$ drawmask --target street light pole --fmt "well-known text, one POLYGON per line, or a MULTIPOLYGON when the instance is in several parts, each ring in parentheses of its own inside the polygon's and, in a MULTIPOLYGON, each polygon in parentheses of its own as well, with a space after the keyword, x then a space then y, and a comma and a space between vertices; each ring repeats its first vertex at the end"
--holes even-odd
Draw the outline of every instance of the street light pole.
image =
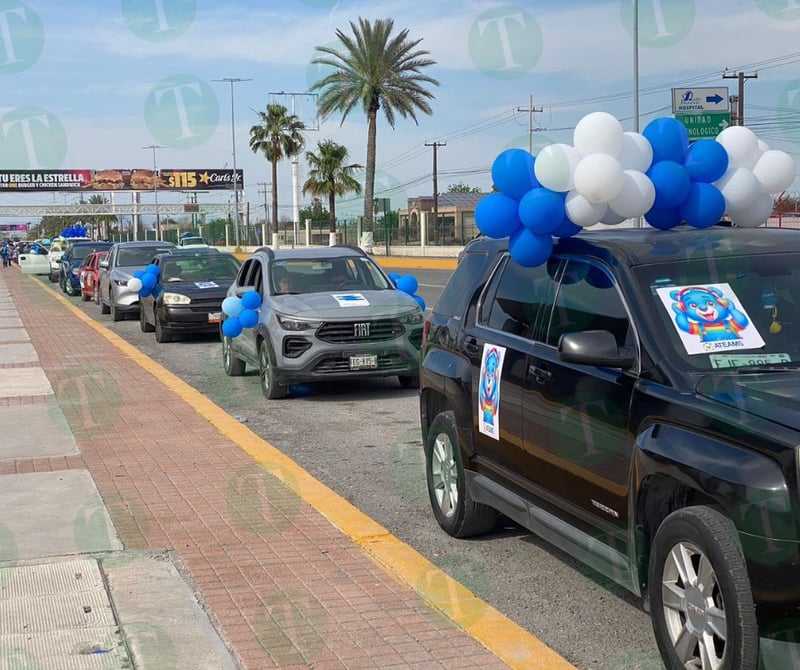
POLYGON ((239 230, 240 226, 238 185, 236 163, 235 121, 234 92, 234 84, 239 82, 252 81, 252 79, 240 78, 227 77, 219 79, 211 80, 220 83, 225 82, 230 84, 231 104, 231 121, 232 143, 233 176, 234 186, 235 226, 235 245, 238 250, 240 247, 240 235, 239 230))
POLYGON ((142 147, 142 149, 151 149, 153 154, 153 188, 156 222, 156 234, 157 240, 162 241, 162 235, 158 202, 157 189, 157 174, 156 151, 157 149, 166 148, 162 145, 153 145, 155 144, 142 147))

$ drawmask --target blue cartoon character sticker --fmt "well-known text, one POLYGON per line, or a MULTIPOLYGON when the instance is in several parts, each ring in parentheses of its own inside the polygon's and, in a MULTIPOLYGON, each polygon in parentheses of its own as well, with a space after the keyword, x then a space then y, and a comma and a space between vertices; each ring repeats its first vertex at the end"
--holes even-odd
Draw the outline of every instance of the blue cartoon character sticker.
POLYGON ((765 343, 741 305, 741 302, 727 283, 658 288, 657 292, 665 308, 669 311, 674 325, 688 354, 706 354, 734 350, 744 350, 762 348, 765 343))
POLYGON ((499 410, 500 392, 500 386, 505 348, 489 344, 484 344, 481 363, 478 396, 478 407, 479 431, 497 440, 500 438, 499 410))

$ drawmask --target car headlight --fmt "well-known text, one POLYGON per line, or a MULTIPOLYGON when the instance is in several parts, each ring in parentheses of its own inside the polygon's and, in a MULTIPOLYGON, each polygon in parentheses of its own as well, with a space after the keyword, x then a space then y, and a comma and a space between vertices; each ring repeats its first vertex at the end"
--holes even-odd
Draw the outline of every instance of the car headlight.
POLYGON ((423 323, 424 319, 424 313, 419 309, 401 316, 399 319, 402 324, 407 325, 414 325, 423 323))
POLYGON ((277 315, 278 322, 284 330, 295 331, 301 331, 314 330, 318 328, 322 325, 322 321, 316 320, 300 319, 277 315))
POLYGON ((163 295, 163 303, 166 305, 185 305, 191 303, 191 298, 185 295, 177 293, 165 292, 163 295))
POLYGON ((72 274, 77 276, 79 272, 77 268, 73 268, 75 269, 71 269, 71 274, 72 274))
POLYGON ((129 280, 125 279, 113 279, 114 283, 118 286, 127 286, 129 280))

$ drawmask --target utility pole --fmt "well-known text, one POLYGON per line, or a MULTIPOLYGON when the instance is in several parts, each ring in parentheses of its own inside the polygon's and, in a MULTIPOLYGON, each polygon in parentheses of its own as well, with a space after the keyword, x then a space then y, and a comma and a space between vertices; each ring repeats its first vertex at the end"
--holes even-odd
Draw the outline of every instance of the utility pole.
POLYGON ((542 107, 536 108, 533 104, 533 97, 532 93, 529 97, 529 105, 527 108, 517 107, 515 111, 528 113, 528 149, 529 153, 532 153, 532 139, 534 131, 533 124, 533 112, 543 112, 542 107))
POLYGON ((446 142, 434 142, 428 143, 427 141, 424 145, 433 147, 433 207, 434 221, 437 243, 439 240, 438 207, 438 179, 437 156, 437 150, 439 146, 446 146, 446 142))
POLYGON ((269 242, 266 238, 266 233, 267 223, 269 220, 269 209, 267 197, 269 192, 267 189, 268 183, 264 182, 258 182, 256 186, 264 187, 257 192, 264 195, 264 217, 265 225, 262 226, 262 242, 263 246, 268 246, 269 242))
POLYGON ((758 78, 758 73, 747 75, 744 72, 740 71, 737 73, 730 73, 724 72, 722 76, 723 79, 738 79, 738 97, 737 120, 736 125, 744 126, 744 88, 745 80, 758 78))

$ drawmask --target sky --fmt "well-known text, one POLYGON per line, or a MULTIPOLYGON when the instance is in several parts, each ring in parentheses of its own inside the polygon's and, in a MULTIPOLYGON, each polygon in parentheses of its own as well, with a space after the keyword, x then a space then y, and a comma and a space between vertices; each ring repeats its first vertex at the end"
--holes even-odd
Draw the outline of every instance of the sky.
MULTIPOLYGON (((366 162, 366 119, 361 111, 317 119, 311 87, 326 71, 311 63, 317 46, 337 46, 336 29, 349 33, 351 20, 393 18, 396 30, 406 29, 435 63, 424 72, 437 80, 432 115, 418 114, 418 123, 398 116, 394 128, 378 116, 376 197, 390 198, 392 209, 405 208, 407 198, 433 194, 433 143, 437 144, 438 191, 460 182, 489 191, 492 160, 507 147, 532 148, 534 153, 551 142, 572 143, 572 131, 582 116, 599 110, 614 114, 627 130, 636 130, 634 91, 638 82, 639 130, 656 117, 673 115, 672 89, 727 89, 730 96, 738 92, 737 72, 745 72, 745 123, 771 147, 800 155, 800 0, 638 0, 638 49, 634 49, 633 0, 435 0, 75 0, 0 0, 0 170, 146 168, 164 169, 231 168, 234 162, 244 175, 241 200, 250 203, 251 220, 262 219, 271 178, 269 163, 249 149, 249 131, 269 102, 283 103, 307 124, 307 150, 328 138, 347 146, 354 163, 366 162)), ((278 172, 279 216, 291 221, 295 199, 290 162, 282 162, 278 172)), ((0 194, 0 205, 55 204, 75 196, 51 193, 0 194)), ((339 217, 356 216, 363 210, 362 200, 351 195, 336 201, 339 217)), ((199 202, 227 202, 232 193, 216 191, 197 195, 199 202)), ((300 186, 308 175, 303 155, 297 160, 300 186)), ((184 202, 188 195, 164 193, 159 201, 184 202)), ((296 201, 301 208, 311 201, 300 194, 296 201)), ((790 188, 800 192, 800 178, 790 188)))

